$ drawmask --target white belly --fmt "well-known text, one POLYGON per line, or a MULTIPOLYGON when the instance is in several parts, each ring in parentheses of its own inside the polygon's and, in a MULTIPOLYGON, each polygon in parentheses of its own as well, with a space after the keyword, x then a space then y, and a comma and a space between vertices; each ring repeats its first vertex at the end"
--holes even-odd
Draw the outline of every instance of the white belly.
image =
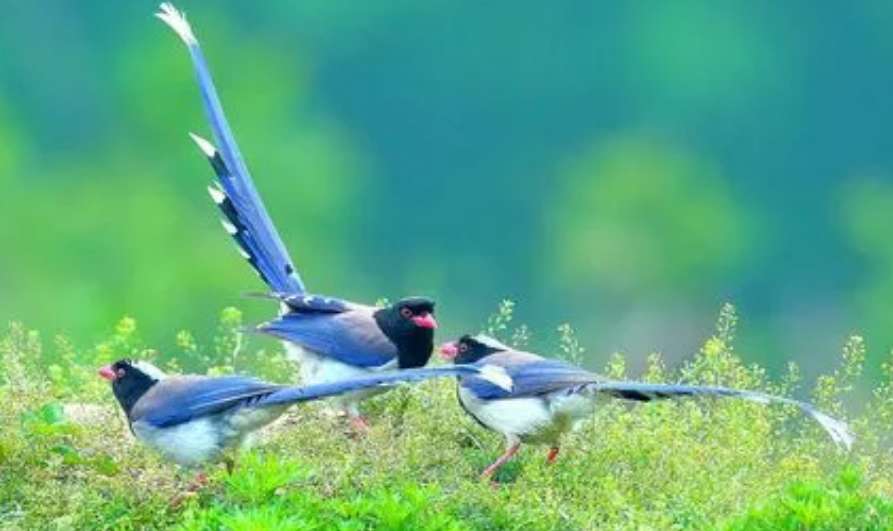
POLYGON ((254 408, 248 407, 166 428, 157 428, 141 422, 135 422, 132 427, 136 437, 172 461, 184 466, 192 466, 215 459, 226 450, 239 447, 247 436, 256 430, 270 423, 280 416, 288 406, 274 406, 276 407, 254 408))
POLYGON ((559 393, 543 397, 532 397, 489 400, 480 400, 469 391, 460 387, 459 398, 463 405, 476 419, 489 428, 502 434, 511 439, 518 439, 525 442, 556 444, 561 435, 571 430, 581 420, 590 415, 594 407, 593 401, 577 394, 569 395, 559 393))
POLYGON ((135 422, 132 427, 136 437, 162 454, 167 458, 183 466, 192 466, 213 459, 222 451, 215 427, 209 419, 202 419, 167 428, 156 428, 144 423, 135 422))
POLYGON ((489 428, 510 437, 523 439, 529 434, 536 433, 551 423, 551 415, 543 401, 537 398, 518 398, 491 400, 480 400, 465 388, 459 387, 459 398, 464 406, 476 419, 489 428))
MULTIPOLYGON (((283 342, 288 357, 299 365, 300 378, 303 385, 309 385, 339 381, 358 377, 367 376, 372 373, 396 367, 396 358, 393 362, 380 367, 368 368, 358 367, 346 364, 326 356, 320 355, 289 342, 283 342)), ((337 404, 349 413, 355 415, 359 414, 356 404, 367 398, 384 392, 389 389, 377 387, 344 394, 334 399, 337 404)))
POLYGON ((283 342, 288 358, 295 362, 299 365, 299 372, 302 384, 308 385, 331 382, 368 375, 371 371, 365 368, 348 365, 332 358, 320 355, 289 342, 283 342))

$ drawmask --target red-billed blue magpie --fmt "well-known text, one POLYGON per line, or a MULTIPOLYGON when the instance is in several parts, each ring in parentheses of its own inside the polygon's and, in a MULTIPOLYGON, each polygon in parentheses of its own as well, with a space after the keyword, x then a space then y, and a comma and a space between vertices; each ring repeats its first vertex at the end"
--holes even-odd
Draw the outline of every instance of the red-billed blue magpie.
POLYGON ((489 477, 516 453, 522 442, 551 445, 547 459, 550 463, 558 456, 560 437, 593 412, 599 395, 635 401, 647 401, 692 396, 734 397, 765 404, 776 403, 794 405, 816 420, 836 444, 849 449, 854 439, 845 423, 819 411, 811 404, 756 392, 717 387, 611 381, 565 362, 513 349, 490 337, 466 335, 441 347, 442 358, 462 364, 475 363, 503 367, 514 383, 511 390, 502 389, 474 375, 458 376, 458 397, 462 408, 481 425, 505 436, 507 445, 505 453, 483 471, 482 476, 489 477))
POLYGON ((288 407, 296 403, 320 399, 368 389, 392 387, 397 384, 447 376, 475 376, 500 388, 509 390, 513 384, 503 368, 482 364, 457 365, 444 367, 410 369, 370 375, 341 381, 305 386, 283 386, 244 376, 229 376, 167 375, 149 362, 121 360, 98 371, 100 375, 111 382, 113 393, 125 413, 131 430, 136 438, 158 451, 166 458, 184 466, 193 466, 222 457, 227 450, 238 447, 248 435, 278 418, 288 407))
MULTIPOLYGON (((196 135, 192 137, 209 161, 218 179, 209 189, 210 195, 224 215, 223 226, 235 241, 240 252, 271 290, 271 296, 280 302, 281 312, 278 318, 257 327, 257 331, 282 339, 290 356, 299 363, 303 384, 313 384, 334 381, 389 369, 422 367, 427 363, 433 350, 434 329, 438 326, 434 317, 434 301, 424 297, 405 298, 385 307, 376 307, 308 293, 258 194, 228 123, 202 51, 185 16, 166 2, 156 16, 172 28, 186 45, 191 56, 204 106, 217 147, 196 135)), ((342 406, 359 426, 365 426, 357 408, 358 400, 381 390, 368 389, 345 396, 342 406)))

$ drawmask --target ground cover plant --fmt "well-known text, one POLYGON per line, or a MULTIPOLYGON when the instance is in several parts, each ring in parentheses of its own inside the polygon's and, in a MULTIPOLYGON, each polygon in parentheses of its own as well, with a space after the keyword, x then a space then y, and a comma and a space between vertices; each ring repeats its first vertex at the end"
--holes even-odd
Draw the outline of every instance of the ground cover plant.
MULTIPOLYGON (((263 432, 253 448, 239 455, 236 471, 230 475, 222 467, 210 467, 211 486, 173 507, 170 502, 192 478, 133 440, 106 383, 95 376, 95 367, 121 357, 150 359, 173 371, 245 372, 288 383, 295 372, 275 345, 241 334, 241 314, 235 309, 224 310, 216 337, 204 345, 187 332, 177 334, 178 352, 157 353, 141 342, 135 321, 123 318, 108 339, 86 349, 61 338, 47 340, 21 324, 11 324, 0 338, 0 529, 140 529, 151 528, 268 530, 277 529, 581 529, 606 528, 712 529, 884 529, 893 527, 893 456, 890 452, 893 416, 893 357, 884 367, 883 380, 861 404, 852 403, 851 394, 863 368, 865 345, 860 337, 846 339, 838 369, 807 386, 793 364, 781 378, 772 380, 760 366, 745 364, 734 349, 736 311, 728 305, 722 309, 715 332, 686 363, 671 368, 655 353, 642 374, 628 374, 624 357, 615 354, 602 372, 611 377, 730 386, 809 398, 827 411, 849 420, 858 439, 851 453, 841 453, 814 424, 794 410, 736 401, 687 400, 631 406, 611 400, 567 440, 555 465, 545 464, 546 448, 526 447, 497 476, 497 486, 479 481, 476 474, 502 450, 502 439, 476 425, 457 406, 453 381, 436 381, 391 392, 368 402, 373 427, 366 438, 349 437, 343 421, 321 404, 303 405, 263 432)), ((517 346, 529 342, 531 331, 512 322, 512 305, 505 302, 484 328, 517 346)), ((553 354, 579 362, 583 350, 569 326, 562 326, 553 354)))

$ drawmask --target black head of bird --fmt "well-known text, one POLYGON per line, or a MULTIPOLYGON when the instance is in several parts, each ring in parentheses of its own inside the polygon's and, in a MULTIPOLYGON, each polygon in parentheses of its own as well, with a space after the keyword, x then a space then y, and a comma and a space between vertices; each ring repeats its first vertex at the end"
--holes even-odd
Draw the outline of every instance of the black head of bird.
POLYGON ((114 395, 124 411, 129 417, 134 406, 140 398, 144 396, 149 390, 161 380, 165 378, 165 373, 150 363, 143 361, 134 361, 123 359, 99 369, 99 375, 111 383, 114 395))
POLYGON ((374 314, 375 320, 382 331, 397 347, 398 367, 403 368, 411 368, 424 366, 428 361, 433 350, 434 331, 437 327, 437 323, 434 317, 434 301, 424 297, 409 297, 400 300, 393 304, 378 310, 374 314))
POLYGON ((474 363, 489 355, 496 353, 510 350, 510 347, 503 344, 494 338, 482 335, 474 336, 466 334, 461 337, 456 341, 445 343, 440 347, 441 358, 446 361, 451 361, 455 363, 474 363))

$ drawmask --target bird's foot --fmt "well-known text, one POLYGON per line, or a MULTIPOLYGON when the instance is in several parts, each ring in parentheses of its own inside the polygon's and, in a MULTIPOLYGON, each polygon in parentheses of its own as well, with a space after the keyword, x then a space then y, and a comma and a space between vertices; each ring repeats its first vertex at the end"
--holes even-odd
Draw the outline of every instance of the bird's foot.
POLYGON ((350 419, 350 425, 352 432, 355 436, 363 436, 367 435, 371 428, 369 424, 366 419, 362 416, 352 416, 350 419))
POLYGON ((556 460, 559 453, 560 449, 559 447, 551 447, 547 455, 547 459, 546 460, 548 464, 553 464, 556 460))
POLYGON ((192 492, 196 492, 200 490, 209 484, 209 479, 206 473, 202 472, 198 472, 194 478, 192 484, 187 489, 192 492))
POLYGON ((172 497, 169 503, 169 507, 174 510, 178 509, 189 499, 196 497, 197 493, 194 491, 186 491, 172 497))
POLYGON ((520 442, 515 442, 510 445, 502 455, 482 472, 480 476, 481 480, 492 480, 492 477, 496 471, 513 457, 520 447, 520 442))
POLYGON ((176 509, 183 505, 187 500, 196 497, 199 491, 208 485, 209 479, 204 472, 198 472, 192 482, 186 487, 184 491, 176 495, 170 500, 169 505, 171 509, 176 509))

